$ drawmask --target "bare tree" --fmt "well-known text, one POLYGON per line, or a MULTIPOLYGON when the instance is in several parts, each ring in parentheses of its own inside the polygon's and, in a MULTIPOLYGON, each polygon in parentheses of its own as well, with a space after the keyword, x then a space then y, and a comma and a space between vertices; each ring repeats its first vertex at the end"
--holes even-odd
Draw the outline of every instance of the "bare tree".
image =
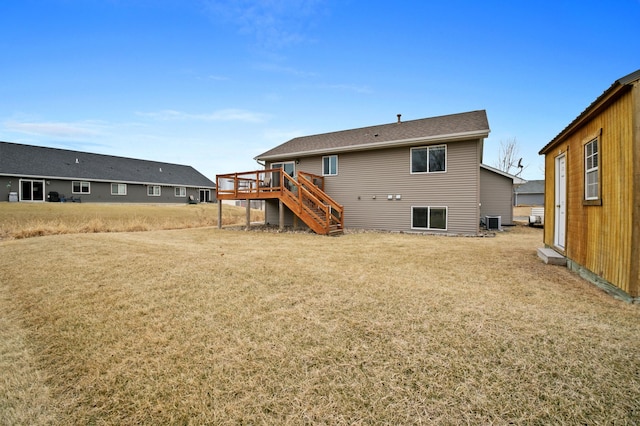
POLYGON ((519 157, 519 147, 515 137, 506 141, 500 141, 500 145, 498 159, 494 164, 496 168, 507 173, 517 176, 521 174, 523 170, 527 167, 522 164, 522 157, 519 157))

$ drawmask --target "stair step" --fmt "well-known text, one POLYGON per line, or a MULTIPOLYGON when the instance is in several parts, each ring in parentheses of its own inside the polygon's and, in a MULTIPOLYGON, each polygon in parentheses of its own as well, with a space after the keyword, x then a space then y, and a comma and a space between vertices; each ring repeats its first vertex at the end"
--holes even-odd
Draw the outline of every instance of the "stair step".
POLYGON ((538 248, 537 251, 538 256, 547 264, 566 266, 566 258, 552 249, 548 248, 538 248))

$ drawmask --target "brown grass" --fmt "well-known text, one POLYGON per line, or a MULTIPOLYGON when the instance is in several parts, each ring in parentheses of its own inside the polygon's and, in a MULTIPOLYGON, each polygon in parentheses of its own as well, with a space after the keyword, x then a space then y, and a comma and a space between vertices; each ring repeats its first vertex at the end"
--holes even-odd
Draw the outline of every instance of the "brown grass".
POLYGON ((1 334, 0 423, 9 424, 638 424, 640 420, 640 309, 613 299, 563 268, 544 265, 534 253, 541 240, 541 230, 519 227, 490 238, 455 238, 379 233, 351 233, 334 238, 306 234, 268 233, 207 229, 53 236, 0 242, 0 290, 1 334))
MULTIPOLYGON (((19 239, 39 236, 78 233, 124 232, 193 228, 216 226, 218 221, 217 204, 201 204, 193 205, 179 204, 159 205, 145 204, 139 205, 84 203, 6 203, 0 203, 0 239, 19 239)), ((224 205, 222 212, 222 226, 244 224, 246 220, 246 208, 224 205)), ((251 221, 264 221, 264 211, 252 210, 251 221)))

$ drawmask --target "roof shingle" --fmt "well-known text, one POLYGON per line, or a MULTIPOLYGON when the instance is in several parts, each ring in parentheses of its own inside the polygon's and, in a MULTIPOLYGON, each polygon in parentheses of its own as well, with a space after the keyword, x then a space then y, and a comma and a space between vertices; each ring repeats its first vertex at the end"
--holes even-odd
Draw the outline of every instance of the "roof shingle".
POLYGON ((490 131, 485 109, 469 112, 393 123, 328 133, 295 138, 259 155, 254 159, 261 160, 266 160, 282 158, 295 155, 310 155, 319 153, 340 152, 392 146, 397 146, 414 141, 423 140, 452 140, 459 138, 486 137, 490 131))
POLYGON ((195 186, 207 188, 214 188, 215 184, 191 166, 151 161, 61 149, 19 144, 7 142, 0 142, 0 175, 41 177, 150 184, 178 186, 195 186))

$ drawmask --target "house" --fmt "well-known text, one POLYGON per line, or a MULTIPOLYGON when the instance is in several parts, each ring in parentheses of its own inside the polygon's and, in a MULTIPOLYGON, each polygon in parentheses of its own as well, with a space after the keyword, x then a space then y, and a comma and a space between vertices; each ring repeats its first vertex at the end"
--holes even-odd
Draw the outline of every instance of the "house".
POLYGON ((617 80, 539 152, 545 156, 545 192, 546 218, 544 233, 544 246, 565 256, 569 267, 611 293, 626 300, 640 301, 640 70, 617 80))
POLYGON ((28 202, 61 201, 157 203, 184 203, 198 201, 207 202, 213 200, 215 184, 192 167, 188 166, 61 149, 43 147, 6 142, 0 142, 0 200, 28 202))
POLYGON ((514 186, 514 206, 544 206, 544 194, 545 180, 530 180, 514 186))
POLYGON ((486 112, 482 110, 407 121, 402 121, 400 114, 393 123, 295 138, 259 155, 254 159, 264 164, 265 169, 260 171, 217 175, 218 199, 260 198, 265 200, 266 223, 294 227, 300 219, 317 232, 327 233, 331 224, 337 228, 372 229, 402 232, 420 232, 477 235, 480 231, 480 219, 487 216, 498 217, 503 225, 512 223, 512 180, 502 173, 481 165, 484 140, 490 132, 486 112), (310 215, 325 220, 325 231, 314 229, 310 215), (311 190, 313 196, 306 195, 311 190))

